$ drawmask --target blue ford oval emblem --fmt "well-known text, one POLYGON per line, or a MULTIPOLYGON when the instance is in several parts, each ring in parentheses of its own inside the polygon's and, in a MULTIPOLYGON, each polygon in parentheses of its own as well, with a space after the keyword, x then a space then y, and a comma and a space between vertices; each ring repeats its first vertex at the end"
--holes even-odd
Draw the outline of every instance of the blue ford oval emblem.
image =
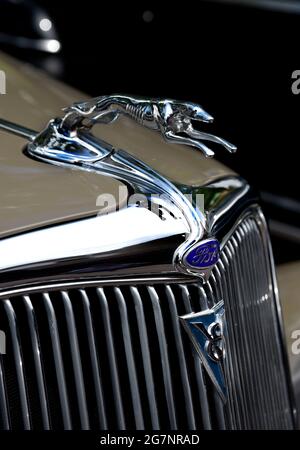
POLYGON ((219 258, 220 248, 219 242, 215 239, 210 239, 198 244, 188 251, 184 259, 186 263, 190 266, 195 268, 202 269, 210 267, 216 264, 219 258))

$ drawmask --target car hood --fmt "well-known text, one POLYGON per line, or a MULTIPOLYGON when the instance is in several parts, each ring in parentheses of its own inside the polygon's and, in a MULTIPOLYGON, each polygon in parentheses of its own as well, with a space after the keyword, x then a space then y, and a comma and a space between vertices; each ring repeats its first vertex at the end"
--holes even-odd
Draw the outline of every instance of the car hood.
MULTIPOLYGON (((80 170, 64 168, 31 159, 23 153, 27 140, 0 131, 0 237, 16 234, 31 229, 94 215, 97 213, 97 198, 100 194, 107 193, 114 195, 120 207, 127 200, 119 189, 123 182, 113 178, 80 170)), ((185 146, 166 144, 160 135, 145 129, 125 117, 110 125, 100 125, 95 127, 94 134, 118 148, 122 148, 145 162, 175 183, 190 186, 203 186, 221 178, 234 175, 232 171, 217 161, 205 159, 201 153, 185 146)), ((6 94, 0 96, 0 117, 38 131, 42 130, 50 119, 61 115, 61 109, 76 101, 86 99, 85 95, 51 78, 27 64, 18 62, 0 53, 0 69, 6 73, 6 94)), ((99 94, 103 93, 99 86, 99 94)))

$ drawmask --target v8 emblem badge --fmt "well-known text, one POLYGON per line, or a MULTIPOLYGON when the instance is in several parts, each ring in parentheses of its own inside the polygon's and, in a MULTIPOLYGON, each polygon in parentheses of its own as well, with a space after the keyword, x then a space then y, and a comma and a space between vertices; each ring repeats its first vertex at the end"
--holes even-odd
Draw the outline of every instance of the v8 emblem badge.
POLYGON ((220 301, 211 309, 206 310, 199 313, 193 313, 180 317, 181 321, 191 340, 208 374, 215 386, 224 402, 226 401, 226 388, 223 370, 223 364, 225 356, 224 337, 224 318, 225 314, 223 301, 220 301))

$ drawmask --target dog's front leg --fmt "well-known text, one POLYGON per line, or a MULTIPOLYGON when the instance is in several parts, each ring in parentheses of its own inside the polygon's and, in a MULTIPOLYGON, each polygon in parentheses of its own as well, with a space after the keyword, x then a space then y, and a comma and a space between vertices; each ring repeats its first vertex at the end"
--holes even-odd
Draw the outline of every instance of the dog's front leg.
POLYGON ((166 141, 169 142, 188 145, 189 146, 193 146, 199 150, 207 157, 212 157, 214 156, 214 152, 205 145, 199 141, 194 139, 189 138, 184 136, 178 135, 173 132, 169 130, 167 132, 163 131, 163 135, 166 141))
POLYGON ((221 145, 227 150, 231 153, 234 153, 237 149, 237 147, 232 144, 224 139, 214 135, 196 130, 191 127, 189 127, 186 131, 186 133, 190 136, 195 139, 204 140, 210 141, 221 145))

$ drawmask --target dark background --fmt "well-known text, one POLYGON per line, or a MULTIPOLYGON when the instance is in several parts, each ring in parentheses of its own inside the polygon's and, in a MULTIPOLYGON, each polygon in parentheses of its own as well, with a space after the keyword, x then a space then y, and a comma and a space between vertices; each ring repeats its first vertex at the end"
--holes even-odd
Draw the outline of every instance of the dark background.
POLYGON ((29 11, 38 5, 49 15, 56 29, 56 36, 61 44, 61 51, 55 55, 47 55, 42 52, 20 49, 10 44, 1 46, 17 56, 39 65, 66 82, 92 96, 116 92, 177 98, 197 101, 216 118, 208 130, 238 145, 238 152, 234 157, 221 148, 217 149, 217 157, 250 181, 261 193, 265 211, 269 219, 277 262, 299 258, 300 240, 299 162, 300 140, 299 126, 300 96, 291 92, 293 70, 300 69, 300 2, 264 1, 265 8, 254 7, 255 1, 249 2, 252 6, 244 6, 245 1, 219 2, 210 1, 184 2, 164 2, 146 1, 117 3, 93 0, 77 1, 63 1, 38 0, 34 2, 24 2, 31 6, 23 14, 7 13, 9 20, 0 15, 0 28, 10 34, 17 33, 34 37, 30 22, 35 20, 29 11), (287 3, 294 4, 294 8, 286 8, 287 3))

